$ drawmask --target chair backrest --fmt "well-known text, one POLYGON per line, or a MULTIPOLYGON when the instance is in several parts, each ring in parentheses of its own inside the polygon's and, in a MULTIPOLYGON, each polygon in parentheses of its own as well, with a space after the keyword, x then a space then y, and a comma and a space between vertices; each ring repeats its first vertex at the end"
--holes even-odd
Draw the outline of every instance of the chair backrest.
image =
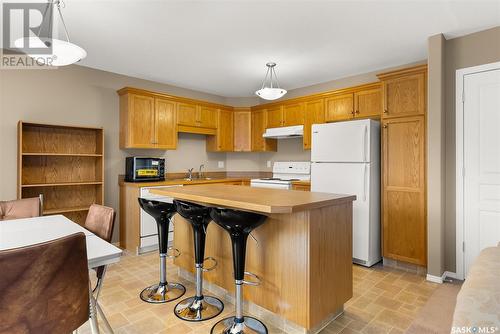
POLYGON ((84 226, 88 230, 95 234, 107 242, 111 242, 112 235, 114 226, 115 216, 115 212, 113 208, 108 207, 96 204, 92 204, 90 207, 84 226))
POLYGON ((0 220, 7 220, 25 218, 29 218, 36 217, 41 215, 41 199, 38 197, 7 201, 0 201, 0 220))
POLYGON ((85 235, 82 232, 51 241, 15 249, 0 251, 0 266, 1 270, 0 287, 0 334, 37 333, 66 334, 72 332, 88 320, 89 314, 89 287, 88 264, 86 248, 85 235))

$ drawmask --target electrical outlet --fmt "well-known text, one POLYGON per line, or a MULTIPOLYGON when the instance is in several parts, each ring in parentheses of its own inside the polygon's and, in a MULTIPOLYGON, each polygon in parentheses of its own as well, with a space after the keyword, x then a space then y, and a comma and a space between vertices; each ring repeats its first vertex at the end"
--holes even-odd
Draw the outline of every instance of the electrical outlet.
POLYGON ((224 161, 218 161, 218 168, 224 168, 224 161))
POLYGON ((271 168, 272 167, 271 162, 272 161, 267 161, 267 168, 271 168))

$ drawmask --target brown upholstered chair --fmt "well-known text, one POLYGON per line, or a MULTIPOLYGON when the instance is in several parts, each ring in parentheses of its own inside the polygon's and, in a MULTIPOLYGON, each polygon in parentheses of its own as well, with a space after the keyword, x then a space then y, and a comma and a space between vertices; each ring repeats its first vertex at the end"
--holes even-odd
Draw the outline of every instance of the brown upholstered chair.
POLYGON ((37 197, 33 198, 28 198, 16 200, 6 201, 0 201, 0 220, 8 220, 24 218, 30 218, 34 217, 41 216, 42 212, 41 203, 41 197, 37 197))
MULTIPOLYGON (((115 212, 113 208, 108 207, 96 204, 91 204, 84 226, 88 230, 107 242, 111 242, 112 235, 114 226, 115 216, 115 212)), ((95 268, 98 280, 96 288, 100 288, 100 284, 105 272, 105 266, 100 266, 102 267, 95 268)), ((98 296, 98 291, 97 293, 96 300, 98 296)))
POLYGON ((89 319, 89 281, 85 235, 81 232, 66 237, 26 247, 0 251, 0 266, 1 270, 0 289, 0 334, 19 334, 36 333, 67 334, 75 330, 89 319))

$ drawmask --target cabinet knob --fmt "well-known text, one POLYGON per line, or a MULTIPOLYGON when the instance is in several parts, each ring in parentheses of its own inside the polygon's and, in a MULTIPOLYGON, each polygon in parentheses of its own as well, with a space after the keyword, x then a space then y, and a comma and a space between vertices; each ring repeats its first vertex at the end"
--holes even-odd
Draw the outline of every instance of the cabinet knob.
POLYGON ((360 113, 359 110, 356 110, 355 113, 358 114, 360 113))
POLYGON ((385 107, 384 109, 384 113, 388 113, 388 111, 385 107))
POLYGON ((383 126, 384 129, 388 128, 388 126, 389 125, 385 124, 383 126))

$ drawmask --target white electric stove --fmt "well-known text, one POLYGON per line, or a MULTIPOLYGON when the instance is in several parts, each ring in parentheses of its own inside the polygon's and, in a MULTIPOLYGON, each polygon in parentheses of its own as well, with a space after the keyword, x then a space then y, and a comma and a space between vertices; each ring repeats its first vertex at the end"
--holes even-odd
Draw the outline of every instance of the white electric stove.
POLYGON ((269 178, 252 179, 250 185, 253 187, 271 188, 282 189, 292 189, 292 181, 306 181, 310 180, 310 162, 275 162, 273 165, 273 176, 269 178))

